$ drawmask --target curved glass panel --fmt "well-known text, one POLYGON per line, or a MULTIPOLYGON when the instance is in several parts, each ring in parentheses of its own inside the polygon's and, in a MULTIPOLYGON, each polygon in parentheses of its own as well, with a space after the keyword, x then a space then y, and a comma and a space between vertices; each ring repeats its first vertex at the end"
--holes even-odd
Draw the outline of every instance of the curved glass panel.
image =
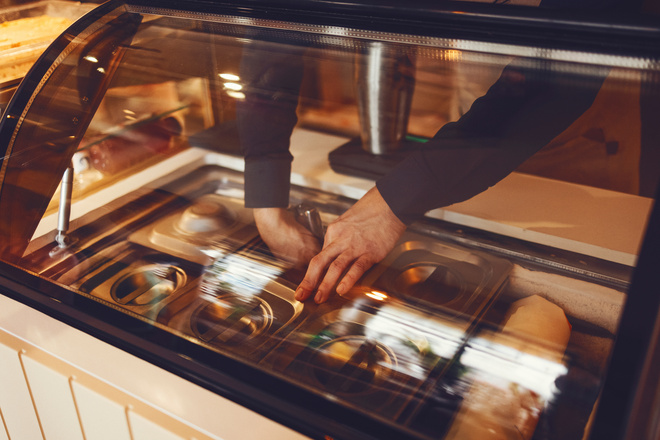
POLYGON ((32 71, 8 108, 0 128, 4 156, 0 170, 0 260, 23 272, 108 309, 120 312, 211 353, 224 356, 414 438, 582 438, 604 380, 607 363, 658 178, 657 123, 658 77, 657 60, 491 43, 396 34, 140 7, 111 2, 57 43, 32 71), (356 247, 371 239, 357 282, 346 289, 331 273, 352 267, 313 263, 332 286, 299 289, 313 256, 341 241, 344 223, 359 220, 361 214, 373 222, 349 241, 356 247), (389 217, 371 216, 373 206, 386 206, 389 217))

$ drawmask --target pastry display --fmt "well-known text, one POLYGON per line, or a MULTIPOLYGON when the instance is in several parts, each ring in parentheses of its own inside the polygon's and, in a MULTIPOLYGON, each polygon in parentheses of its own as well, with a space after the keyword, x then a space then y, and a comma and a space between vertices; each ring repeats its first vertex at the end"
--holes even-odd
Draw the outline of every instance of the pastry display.
POLYGON ((10 80, 23 77, 34 62, 54 39, 73 23, 71 19, 63 17, 54 17, 46 15, 27 17, 0 23, 0 81, 10 80))

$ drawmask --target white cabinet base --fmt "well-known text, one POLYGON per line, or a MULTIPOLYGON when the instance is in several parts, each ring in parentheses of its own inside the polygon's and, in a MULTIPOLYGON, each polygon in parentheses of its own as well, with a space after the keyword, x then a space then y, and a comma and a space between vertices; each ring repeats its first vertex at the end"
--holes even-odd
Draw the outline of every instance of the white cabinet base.
POLYGON ((11 299, 0 295, 0 439, 43 440, 180 440, 243 440, 247 438, 266 438, 274 440, 302 440, 307 438, 237 404, 11 299))

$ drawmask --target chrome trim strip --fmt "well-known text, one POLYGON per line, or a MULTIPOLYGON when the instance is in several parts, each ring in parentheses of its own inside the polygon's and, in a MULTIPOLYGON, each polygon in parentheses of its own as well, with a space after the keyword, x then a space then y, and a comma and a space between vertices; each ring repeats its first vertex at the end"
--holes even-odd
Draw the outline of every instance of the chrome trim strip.
POLYGON ((160 15, 212 22, 315 34, 325 42, 336 45, 347 45, 348 42, 341 42, 336 38, 350 38, 362 40, 379 41, 449 50, 465 51, 490 55, 494 54, 515 57, 520 57, 587 64, 598 66, 650 70, 660 70, 660 60, 656 59, 575 51, 469 40, 419 36, 407 34, 392 33, 333 26, 316 25, 292 22, 206 13, 200 13, 135 5, 128 5, 127 9, 131 12, 147 15, 160 15))

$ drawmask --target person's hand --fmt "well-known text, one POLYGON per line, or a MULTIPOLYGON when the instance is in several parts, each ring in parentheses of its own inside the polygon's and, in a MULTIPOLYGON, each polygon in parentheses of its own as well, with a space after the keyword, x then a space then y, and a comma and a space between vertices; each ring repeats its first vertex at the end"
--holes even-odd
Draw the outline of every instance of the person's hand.
POLYGON ((319 241, 309 230, 296 221, 295 214, 284 208, 255 208, 253 211, 255 222, 261 237, 275 256, 297 267, 305 267, 310 261, 321 249, 319 241))
POLYGON ((389 253, 403 233, 406 227, 391 210, 375 186, 368 192, 353 206, 328 226, 322 251, 312 258, 304 278, 295 293, 295 298, 300 301, 307 299, 315 292, 314 300, 318 303, 326 301, 337 284, 336 292, 341 295, 347 292, 367 270, 380 261, 389 253))

